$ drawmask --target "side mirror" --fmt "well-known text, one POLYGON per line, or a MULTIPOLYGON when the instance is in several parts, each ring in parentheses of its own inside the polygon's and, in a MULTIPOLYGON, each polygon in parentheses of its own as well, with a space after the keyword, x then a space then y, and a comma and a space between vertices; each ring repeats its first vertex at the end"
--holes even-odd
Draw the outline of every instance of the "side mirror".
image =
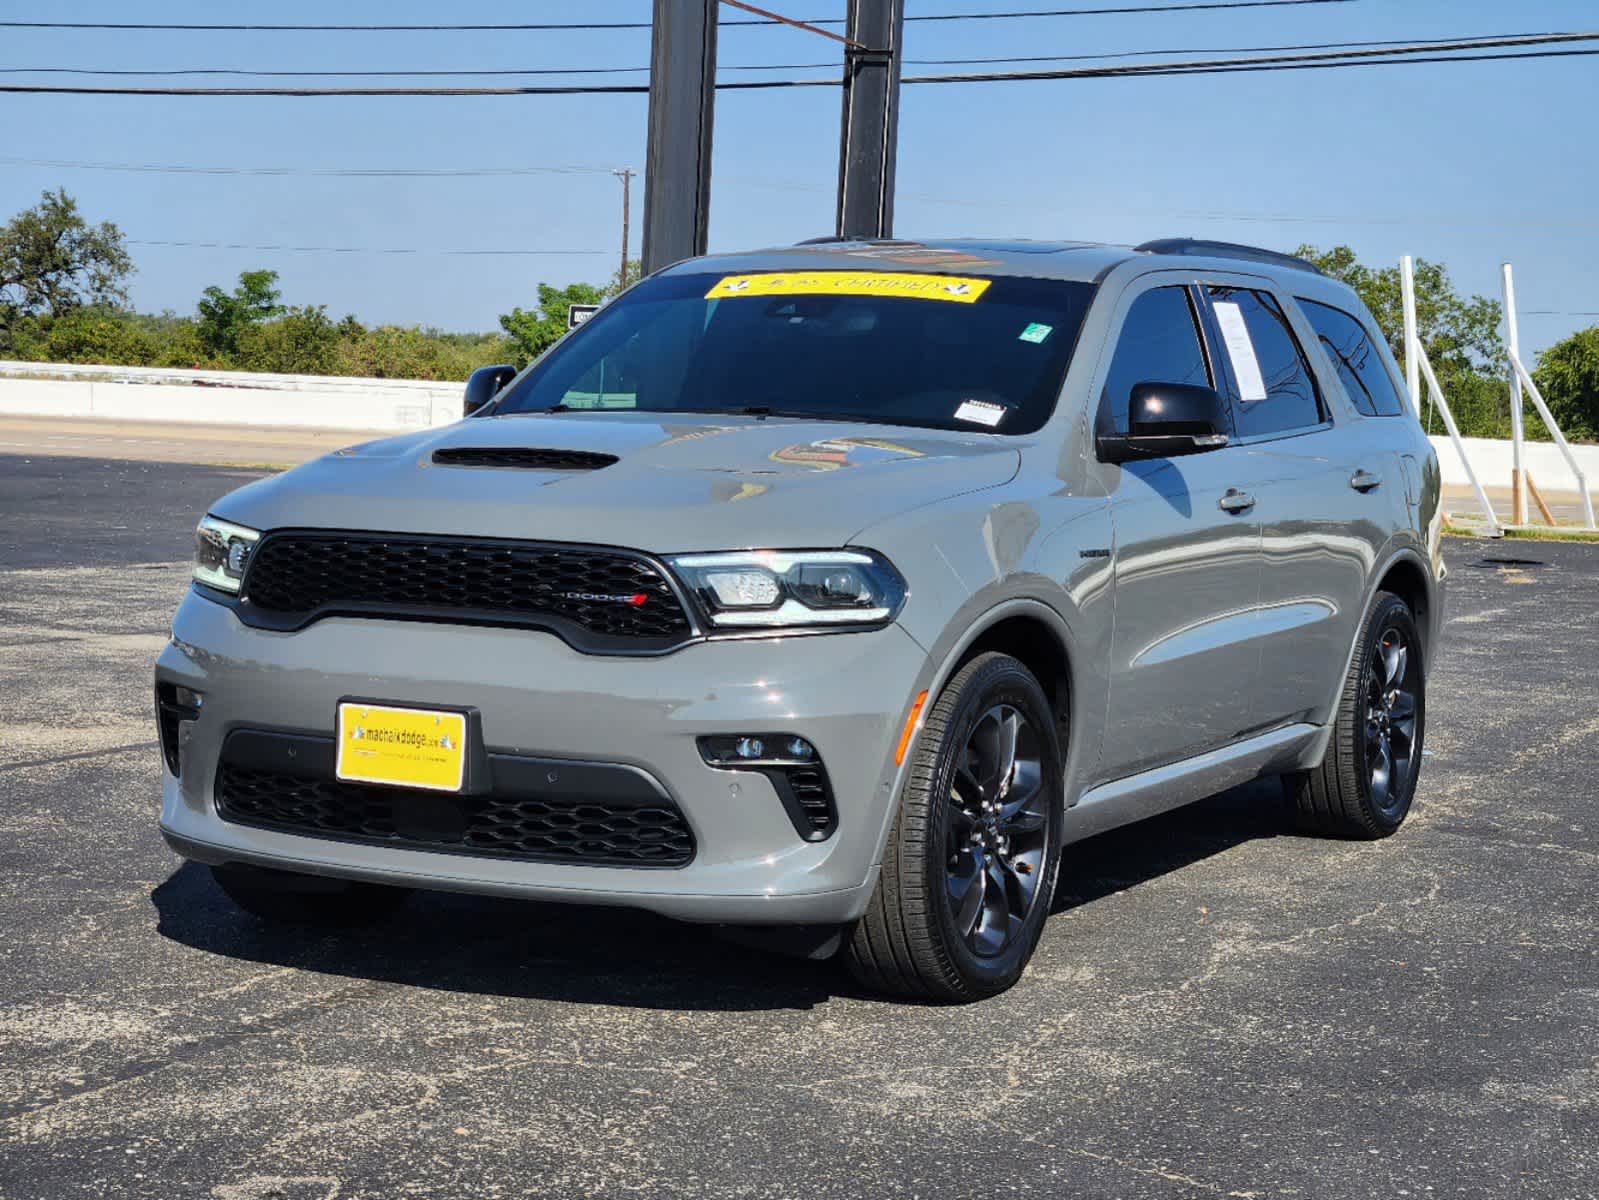
POLYGON ((507 365, 494 365, 477 369, 469 377, 464 389, 463 416, 469 417, 489 403, 498 393, 517 373, 514 367, 507 365))
POLYGON ((1210 387, 1183 384, 1146 382, 1135 385, 1130 393, 1128 434, 1101 434, 1095 444, 1100 461, 1118 463, 1140 458, 1162 458, 1193 454, 1224 447, 1228 444, 1226 407, 1220 395, 1210 387))

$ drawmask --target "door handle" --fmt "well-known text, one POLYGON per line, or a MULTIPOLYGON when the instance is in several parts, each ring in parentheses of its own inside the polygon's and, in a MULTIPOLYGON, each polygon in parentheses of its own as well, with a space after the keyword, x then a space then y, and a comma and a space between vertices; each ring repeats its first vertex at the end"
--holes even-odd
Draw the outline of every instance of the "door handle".
POLYGON ((1254 497, 1235 488, 1231 488, 1218 500, 1218 507, 1226 512, 1236 514, 1246 512, 1255 506, 1256 502, 1254 497))
POLYGON ((1380 477, 1361 468, 1353 474, 1349 481, 1350 487, 1362 493, 1368 493, 1378 488, 1382 481, 1380 477))

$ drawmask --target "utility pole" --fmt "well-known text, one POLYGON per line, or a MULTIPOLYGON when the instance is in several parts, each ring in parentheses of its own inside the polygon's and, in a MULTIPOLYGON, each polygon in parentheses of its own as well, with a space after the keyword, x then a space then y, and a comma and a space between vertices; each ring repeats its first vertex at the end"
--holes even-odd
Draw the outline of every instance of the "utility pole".
POLYGON ((645 275, 706 251, 716 59, 718 0, 654 0, 642 256, 645 275))
POLYGON ((630 218, 630 182, 635 173, 631 168, 623 168, 610 172, 621 180, 623 190, 621 236, 621 264, 618 277, 618 291, 627 286, 630 218))
POLYGON ((904 14, 904 0, 849 0, 847 19, 837 217, 837 235, 842 238, 887 238, 892 236, 898 111, 904 14))

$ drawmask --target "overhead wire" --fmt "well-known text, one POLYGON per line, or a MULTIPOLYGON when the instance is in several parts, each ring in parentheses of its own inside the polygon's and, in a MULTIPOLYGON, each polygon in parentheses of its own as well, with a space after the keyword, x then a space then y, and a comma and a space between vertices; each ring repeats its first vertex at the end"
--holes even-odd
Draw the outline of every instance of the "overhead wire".
MULTIPOLYGON (((901 82, 907 85, 1150 77, 1437 63, 1594 56, 1599 49, 1528 49, 1566 43, 1599 41, 1599 32, 1575 32, 1398 45, 1378 48, 1317 53, 1205 59, 1160 63, 1010 72, 983 72, 904 76, 901 82)), ((137 88, 90 85, 0 84, 0 93, 150 96, 246 96, 321 97, 385 96, 444 97, 550 95, 648 94, 648 84, 566 84, 505 87, 227 87, 151 87, 137 88)), ((764 79, 717 82, 716 89, 729 91, 836 86, 834 79, 764 79)))
MULTIPOLYGON (((649 74, 650 66, 619 67, 408 69, 341 69, 301 70, 196 67, 168 68, 0 67, 0 75, 51 74, 120 77, 174 77, 213 76, 279 78, 512 77, 527 76, 649 74)), ((943 66, 1018 63, 1103 61, 1185 54, 1244 55, 1294 51, 1355 50, 1373 47, 1412 46, 1422 48, 1498 39, 1563 36, 1558 32, 1532 34, 1488 34, 1467 38, 1401 39, 1261 45, 1234 47, 1188 47, 1121 51, 1104 53, 943 58, 902 58, 906 66, 943 66)), ((718 71, 733 72, 828 69, 839 70, 839 61, 800 63, 718 64, 718 71)))
POLYGON ((612 255, 615 249, 538 249, 518 248, 466 249, 423 247, 374 247, 271 245, 207 241, 127 239, 129 245, 153 247, 213 249, 300 253, 405 255, 426 254, 453 256, 573 256, 612 255))
MULTIPOLYGON (((0 28, 117 31, 224 32, 535 32, 651 30, 651 21, 595 22, 363 24, 297 24, 29 21, 0 20, 0 28)), ((1267 8, 1354 3, 1358 0, 1210 0, 1199 3, 1158 3, 1110 7, 907 15, 906 22, 1054 18, 1267 8)), ((775 26, 795 24, 794 20, 762 17, 720 20, 722 26, 775 26)), ((847 22, 836 17, 808 18, 798 23, 816 26, 842 25, 847 22)))

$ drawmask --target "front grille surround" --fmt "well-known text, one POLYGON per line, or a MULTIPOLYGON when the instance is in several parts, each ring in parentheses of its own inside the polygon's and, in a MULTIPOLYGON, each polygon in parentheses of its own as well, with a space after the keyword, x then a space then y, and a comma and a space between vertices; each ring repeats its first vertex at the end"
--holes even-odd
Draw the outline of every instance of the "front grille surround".
POLYGON ((482 793, 462 795, 342 782, 334 777, 334 741, 327 737, 245 729, 230 734, 219 758, 213 785, 214 808, 224 821, 274 832, 344 842, 484 858, 576 865, 664 869, 680 868, 692 861, 696 850, 695 837, 681 809, 659 784, 632 768, 607 764, 581 763, 488 753, 492 782, 482 793))
POLYGON ((614 547, 441 535, 286 529, 265 533, 250 557, 239 596, 231 605, 247 624, 275 630, 297 630, 327 616, 366 616, 456 624, 531 627, 553 632, 578 649, 591 653, 648 654, 674 650, 697 636, 690 608, 666 568, 646 554, 614 547))

